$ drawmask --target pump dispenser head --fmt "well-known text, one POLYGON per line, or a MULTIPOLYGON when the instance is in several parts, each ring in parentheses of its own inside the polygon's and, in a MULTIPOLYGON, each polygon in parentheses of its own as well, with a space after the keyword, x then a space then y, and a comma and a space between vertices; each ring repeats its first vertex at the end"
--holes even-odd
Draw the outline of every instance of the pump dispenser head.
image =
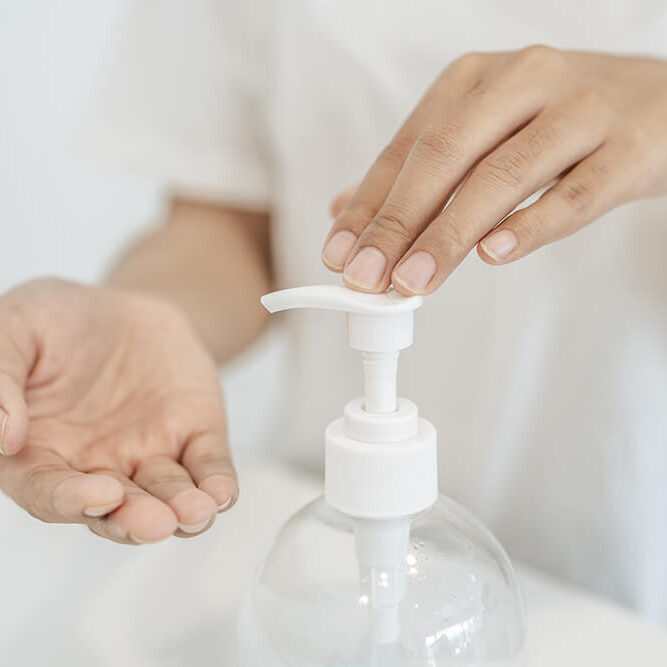
POLYGON ((364 408, 367 412, 379 414, 391 413, 396 410, 396 386, 397 360, 399 351, 411 346, 413 342, 413 331, 414 311, 423 304, 422 296, 404 297, 392 289, 382 294, 368 294, 354 291, 339 285, 321 285, 286 289, 263 296, 261 302, 270 313, 296 308, 311 308, 347 312, 348 341, 351 347, 363 353, 365 395, 364 408))
POLYGON ((352 517, 368 519, 389 519, 405 517, 427 509, 437 499, 437 452, 435 430, 429 422, 419 418, 417 408, 412 402, 396 397, 397 362, 399 352, 413 344, 414 311, 424 303, 421 296, 404 297, 392 289, 382 294, 365 294, 335 284, 287 289, 262 297, 262 304, 271 312, 297 308, 313 308, 346 312, 349 345, 362 352, 364 378, 364 397, 347 403, 343 418, 333 422, 326 430, 326 498, 332 506, 352 517))

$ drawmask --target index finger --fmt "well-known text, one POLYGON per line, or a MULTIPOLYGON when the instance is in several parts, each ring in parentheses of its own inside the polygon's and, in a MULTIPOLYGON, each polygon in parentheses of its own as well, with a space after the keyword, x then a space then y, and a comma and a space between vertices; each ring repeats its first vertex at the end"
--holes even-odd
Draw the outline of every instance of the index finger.
POLYGON ((326 239, 322 253, 322 262, 332 271, 341 272, 358 237, 377 214, 388 195, 408 155, 421 131, 477 84, 483 56, 476 54, 470 54, 453 62, 429 89, 393 139, 381 153, 369 170, 353 196, 336 218, 326 239))

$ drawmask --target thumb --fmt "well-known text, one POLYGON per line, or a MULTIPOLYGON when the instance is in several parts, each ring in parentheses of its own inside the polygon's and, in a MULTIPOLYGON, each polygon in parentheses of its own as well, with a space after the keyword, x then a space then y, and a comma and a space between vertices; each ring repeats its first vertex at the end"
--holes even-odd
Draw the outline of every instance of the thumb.
POLYGON ((25 443, 28 427, 28 414, 25 393, 28 377, 37 357, 37 347, 34 337, 27 324, 7 295, 0 299, 0 454, 10 455, 17 453, 25 443))

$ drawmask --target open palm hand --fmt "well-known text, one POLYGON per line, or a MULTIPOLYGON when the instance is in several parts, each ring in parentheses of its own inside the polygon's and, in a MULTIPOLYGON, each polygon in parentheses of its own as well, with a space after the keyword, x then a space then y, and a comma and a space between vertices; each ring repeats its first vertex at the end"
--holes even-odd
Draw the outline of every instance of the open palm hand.
POLYGON ((85 522, 95 534, 123 543, 155 542, 172 534, 195 535, 211 524, 217 511, 231 507, 239 492, 227 445, 223 402, 215 364, 184 317, 174 308, 158 299, 101 288, 91 288, 56 280, 42 280, 24 285, 0 297, 0 444, 6 456, 0 456, 0 488, 34 516, 48 522, 85 522))

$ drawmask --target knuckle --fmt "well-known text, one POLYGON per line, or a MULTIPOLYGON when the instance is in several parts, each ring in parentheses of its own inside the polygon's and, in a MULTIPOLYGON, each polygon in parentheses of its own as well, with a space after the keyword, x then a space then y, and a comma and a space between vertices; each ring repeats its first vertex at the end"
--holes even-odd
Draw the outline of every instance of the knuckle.
POLYGON ((469 105, 470 106, 476 106, 483 105, 490 108, 499 102, 500 96, 497 89, 491 85, 484 83, 480 83, 466 93, 465 98, 469 105))
POLYGON ((541 69, 545 67, 557 66, 561 64, 563 59, 563 54, 558 50, 552 47, 542 44, 535 44, 524 48, 517 52, 517 60, 520 65, 531 69, 536 67, 541 69))
POLYGON ((592 202, 593 196, 591 185, 582 179, 578 178, 566 178, 556 189, 557 193, 565 202, 571 210, 578 214, 584 214, 590 207, 592 202))
POLYGON ((544 218, 539 212, 539 206, 532 205, 525 208, 512 215, 511 225, 521 242, 521 243, 533 248, 539 245, 539 243, 544 241, 548 233, 548 227, 544 218))
POLYGON ((440 232, 435 241, 437 255, 444 256, 453 262, 457 262, 463 259, 469 252, 471 245, 470 240, 465 232, 465 224, 460 219, 453 219, 450 217, 447 224, 441 226, 440 232))
POLYGON ((409 215, 407 211, 403 212, 393 207, 392 208, 384 207, 377 215, 373 222, 373 226, 376 232, 381 232, 384 237, 388 236, 404 242, 412 238, 412 231, 410 226, 406 221, 409 215))
POLYGON ((526 129, 526 145, 529 153, 532 158, 538 158, 543 154, 545 150, 559 143, 563 138, 561 133, 554 123, 544 123, 526 129))
POLYGON ((183 477, 175 473, 165 473, 167 474, 162 474, 156 479, 150 480, 147 486, 150 486, 156 488, 173 486, 174 485, 179 485, 183 483, 183 477))
POLYGON ((475 171, 475 177, 494 190, 504 189, 508 187, 515 187, 521 184, 525 177, 525 173, 529 163, 529 158, 522 151, 514 150, 504 150, 498 154, 490 156, 482 161, 475 171))
POLYGON ((211 452, 206 452, 198 455, 196 461, 197 459, 197 464, 204 468, 210 468, 220 466, 226 462, 228 458, 223 453, 211 452))
POLYGON ((450 67, 460 69, 463 71, 468 71, 477 69, 482 64, 486 54, 479 52, 468 52, 456 58, 452 63, 450 67))
MULTIPOLYGON (((478 118, 481 116, 490 117, 491 114, 497 113, 497 109, 506 104, 505 95, 502 85, 495 81, 481 82, 465 94, 465 107, 478 118)), ((459 129, 459 135, 462 141, 465 136, 464 132, 459 129)), ((470 124, 470 117, 468 121, 470 124)))
POLYGON ((27 470, 25 472, 22 479, 22 486, 26 494, 27 499, 30 500, 35 494, 33 492, 41 486, 41 478, 44 472, 48 471, 48 467, 33 465, 27 470))
POLYGON ((383 149, 378 158, 378 163, 393 169, 398 169, 402 166, 414 143, 414 137, 407 134, 399 134, 383 149))
POLYGON ((24 474, 22 480, 22 496, 25 509, 34 517, 40 520, 45 520, 44 517, 48 514, 49 506, 53 504, 53 493, 50 497, 46 497, 43 491, 44 483, 44 475, 56 469, 56 466, 48 465, 32 465, 24 474))
POLYGON ((424 165, 440 166, 445 159, 451 162, 458 162, 462 159, 464 152, 461 130, 456 124, 449 122, 428 127, 422 132, 413 149, 413 156, 424 165))

